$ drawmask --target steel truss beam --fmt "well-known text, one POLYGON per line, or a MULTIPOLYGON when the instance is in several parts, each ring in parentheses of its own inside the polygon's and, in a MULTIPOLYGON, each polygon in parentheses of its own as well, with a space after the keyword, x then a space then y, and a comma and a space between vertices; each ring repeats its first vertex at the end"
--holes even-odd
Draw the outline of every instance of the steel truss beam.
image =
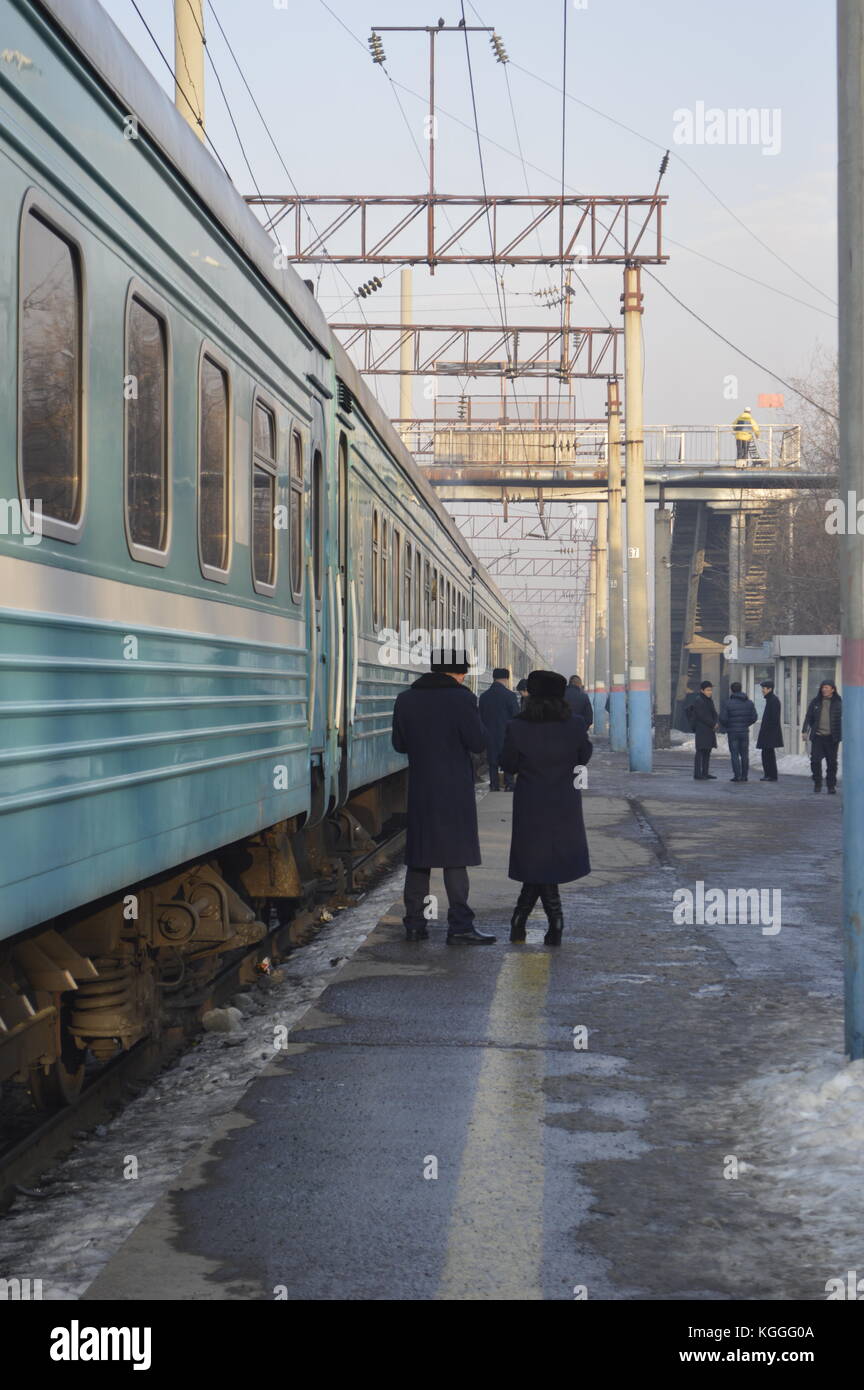
POLYGON ((360 348, 363 356, 358 366, 364 374, 405 375, 400 362, 400 348, 409 341, 412 375, 453 374, 464 376, 546 377, 550 374, 568 378, 609 378, 618 376, 618 341, 623 330, 615 327, 562 329, 536 325, 503 328, 495 325, 370 324, 366 322, 331 323, 345 350, 360 348), (442 360, 445 353, 457 353, 457 360, 442 360))
POLYGON ((279 233, 279 250, 284 260, 302 263, 412 264, 425 263, 431 267, 446 264, 548 265, 552 263, 661 264, 669 258, 662 251, 662 211, 667 197, 656 193, 644 195, 606 195, 583 197, 568 195, 402 195, 247 195, 246 203, 266 209, 266 230, 279 233), (435 223, 436 209, 462 210, 456 225, 441 233, 435 223), (317 210, 325 212, 326 224, 319 230, 311 226, 308 213, 317 210), (536 249, 528 249, 535 234, 547 233, 536 249))

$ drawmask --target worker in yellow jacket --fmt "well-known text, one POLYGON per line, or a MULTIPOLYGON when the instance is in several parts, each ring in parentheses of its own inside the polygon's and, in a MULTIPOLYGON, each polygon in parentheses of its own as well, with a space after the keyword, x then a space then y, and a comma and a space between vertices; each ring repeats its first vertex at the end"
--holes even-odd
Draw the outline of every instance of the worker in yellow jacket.
POLYGON ((746 459, 749 455, 751 442, 759 437, 759 427, 752 415, 750 407, 745 407, 733 423, 732 427, 735 435, 737 455, 737 460, 746 459))

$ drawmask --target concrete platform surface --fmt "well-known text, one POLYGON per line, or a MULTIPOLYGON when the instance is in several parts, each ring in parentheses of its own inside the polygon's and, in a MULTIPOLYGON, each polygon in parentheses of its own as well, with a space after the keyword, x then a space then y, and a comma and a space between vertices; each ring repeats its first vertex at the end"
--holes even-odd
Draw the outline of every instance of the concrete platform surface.
POLYGON ((721 764, 718 782, 693 783, 689 758, 659 753, 654 774, 634 777, 600 743, 584 798, 593 868, 590 878, 564 888, 566 939, 558 952, 542 946, 545 918, 536 909, 525 946, 509 945, 509 918, 518 888, 506 877, 511 795, 487 793, 479 805, 484 864, 470 873, 478 923, 500 937, 494 947, 446 948, 442 921, 425 944, 404 942, 398 901, 290 1035, 283 1050, 85 1292, 88 1299, 489 1300, 821 1298, 837 1257, 815 1216, 811 1224, 792 1207, 772 1166, 746 1084, 808 1051, 825 1053, 841 1036, 839 897, 840 797, 816 802, 805 778, 730 786, 721 764), (682 887, 696 894, 709 888, 782 890, 782 923, 700 924, 673 920, 682 887), (742 1160, 742 1176, 729 1181, 729 1156, 742 1160))

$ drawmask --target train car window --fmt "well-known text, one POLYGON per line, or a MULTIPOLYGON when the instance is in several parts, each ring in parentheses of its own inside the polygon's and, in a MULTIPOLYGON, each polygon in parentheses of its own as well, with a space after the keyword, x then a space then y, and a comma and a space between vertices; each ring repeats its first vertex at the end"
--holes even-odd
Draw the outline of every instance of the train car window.
POLYGON ((423 607, 422 620, 420 625, 429 630, 433 624, 432 603, 432 587, 433 583, 431 567, 429 559, 424 558, 423 607))
POLYGON ((373 509, 372 520, 372 622, 373 630, 377 631, 379 627, 381 618, 380 605, 380 550, 379 515, 377 509, 373 509))
POLYGON ((253 584, 256 591, 273 592, 276 575, 275 516, 277 461, 277 426, 274 411, 257 400, 253 409, 252 506, 252 556, 253 584))
POLYGON ((295 602, 299 601, 302 593, 303 575, 303 503, 304 463, 302 435, 295 430, 292 435, 289 498, 290 571, 292 596, 295 602))
POLYGON ((163 317, 133 293, 129 302, 126 329, 126 378, 129 388, 125 401, 126 460, 125 467, 127 537, 133 558, 147 560, 147 553, 164 558, 167 543, 168 521, 168 357, 167 325, 163 317))
POLYGON ((229 533, 229 375, 215 360, 205 353, 201 360, 199 396, 199 550, 204 577, 222 578, 228 567, 229 533))
POLYGON ((420 547, 415 547, 415 575, 414 582, 415 628, 422 628, 424 624, 424 596, 423 573, 422 567, 423 563, 420 547))
POLYGON ((20 259, 20 482, 23 500, 40 504, 42 516, 70 530, 55 532, 65 539, 78 539, 70 531, 80 526, 83 505, 82 402, 83 343, 82 338, 82 268, 78 248, 31 209, 23 218, 20 259))
POLYGON ((380 591, 380 602, 382 621, 382 626, 389 626, 391 607, 391 599, 388 586, 389 576, 389 562, 390 530, 388 521, 382 518, 381 527, 380 568, 381 572, 380 591))
POLYGON ((344 574, 347 568, 348 538, 349 478, 349 453, 347 436, 342 432, 339 439, 339 547, 338 564, 344 574))
POLYGON ((413 605, 412 601, 413 593, 413 552, 410 540, 406 538, 404 557, 403 600, 403 614, 410 627, 413 617, 413 605))
POLYGON ((393 533, 393 573, 392 577, 393 593, 393 627, 398 630, 401 612, 401 537, 399 531, 394 528, 393 533))
POLYGON ((313 458, 312 481, 312 535, 314 594, 317 603, 321 601, 322 593, 324 545, 323 463, 321 451, 316 449, 313 458))

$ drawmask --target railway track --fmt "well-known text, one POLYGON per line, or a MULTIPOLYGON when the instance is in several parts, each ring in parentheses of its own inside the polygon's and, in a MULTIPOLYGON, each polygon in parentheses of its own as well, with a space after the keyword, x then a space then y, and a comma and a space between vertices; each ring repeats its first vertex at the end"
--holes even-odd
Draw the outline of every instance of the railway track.
POLYGON ((113 1116, 198 1034, 202 1015, 209 1009, 227 1004, 249 979, 262 954, 279 964, 309 941, 331 920, 330 909, 356 905, 392 865, 393 858, 404 847, 405 831, 401 828, 361 855, 343 856, 344 873, 334 891, 331 880, 324 881, 314 901, 271 929, 265 938, 222 967, 208 988, 206 997, 196 1001, 183 1028, 172 1028, 160 1037, 149 1037, 97 1069, 74 1102, 47 1116, 35 1110, 19 1121, 18 1132, 9 1144, 0 1143, 0 1213, 20 1191, 37 1198, 42 1195, 34 1185, 49 1166, 72 1148, 80 1135, 113 1116))

